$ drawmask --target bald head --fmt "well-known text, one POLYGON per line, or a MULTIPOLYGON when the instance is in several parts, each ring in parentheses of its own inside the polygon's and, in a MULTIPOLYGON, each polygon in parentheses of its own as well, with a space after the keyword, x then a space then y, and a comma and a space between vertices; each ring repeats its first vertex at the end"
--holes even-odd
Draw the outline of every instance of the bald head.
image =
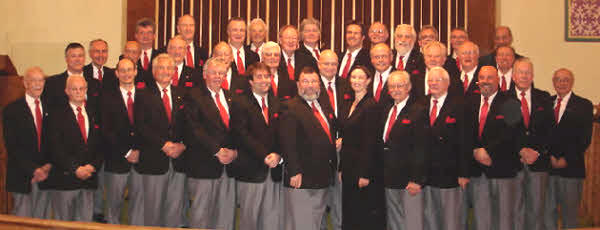
POLYGON ((450 82, 448 73, 444 68, 440 67, 434 67, 429 70, 428 75, 427 83, 432 96, 437 99, 438 98, 446 94, 447 93, 450 82))
POLYGON ((370 51, 371 62, 374 67, 377 71, 378 72, 383 72, 390 68, 391 67, 392 59, 392 52, 390 48, 387 44, 383 43, 379 43, 372 47, 370 51))
POLYGON ((182 38, 187 42, 185 43, 189 43, 193 42, 194 37, 195 33, 195 19, 190 15, 187 15, 187 14, 180 17, 177 22, 177 30, 178 34, 182 36, 182 38))
POLYGON ((509 46, 512 44, 513 40, 512 33, 509 27, 505 26, 500 26, 496 28, 494 38, 494 48, 496 48, 502 46, 509 46))
POLYGON ((123 57, 128 58, 135 61, 139 60, 139 59, 141 55, 141 47, 137 41, 128 41, 125 45, 124 49, 123 50, 123 57))
POLYGON ((39 98, 43 91, 45 82, 45 75, 43 71, 40 67, 36 66, 27 69, 23 78, 23 82, 26 94, 34 98, 39 98))
POLYGON ((374 22, 370 27, 368 31, 368 36, 371 43, 372 44, 386 43, 389 38, 389 33, 388 29, 383 23, 379 22, 374 22))
POLYGON ((186 52, 186 50, 187 42, 180 36, 175 36, 169 40, 167 48, 167 52, 175 61, 177 66, 178 65, 182 63, 183 63, 186 52))
POLYGON ((405 100, 408 96, 410 92, 411 88, 410 76, 407 72, 403 71, 395 71, 390 74, 387 83, 388 91, 390 95, 394 100, 396 104, 401 102, 405 100))
POLYGON ((496 92, 498 91, 499 79, 497 71, 495 67, 491 66, 484 66, 480 69, 478 77, 478 84, 482 95, 486 97, 488 97, 492 95, 496 92))
POLYGON ((72 75, 67 78, 66 83, 65 93, 67 94, 70 104, 71 103, 78 106, 82 106, 85 100, 86 92, 87 94, 87 83, 84 77, 80 75, 72 75))
POLYGON ((326 78, 330 80, 336 76, 337 69, 339 64, 338 61, 338 57, 334 51, 328 49, 321 52, 320 58, 318 64, 319 70, 321 75, 326 78))
POLYGON ((469 72, 476 68, 479 63, 478 64, 479 54, 479 46, 474 43, 470 41, 466 41, 459 47, 458 52, 458 58, 460 59, 460 63, 461 67, 465 72, 469 72))
POLYGON ((557 70, 556 70, 552 78, 553 85, 559 97, 563 98, 565 96, 570 92, 572 91, 572 88, 574 84, 574 76, 571 70, 565 68, 561 68, 557 70))
POLYGON ((233 53, 231 46, 225 42, 221 41, 223 42, 220 42, 213 48, 212 57, 216 58, 220 58, 224 61, 229 65, 233 62, 233 53))

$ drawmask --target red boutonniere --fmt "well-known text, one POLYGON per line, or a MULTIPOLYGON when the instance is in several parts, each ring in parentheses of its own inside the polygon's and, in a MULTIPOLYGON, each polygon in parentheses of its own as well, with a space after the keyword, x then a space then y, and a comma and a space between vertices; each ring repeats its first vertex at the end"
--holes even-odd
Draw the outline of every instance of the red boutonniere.
POLYGON ((199 60, 199 66, 203 66, 204 62, 203 60, 199 60))
POLYGON ((279 114, 278 113, 274 113, 273 116, 274 118, 278 118, 279 116, 279 114))
POLYGON ((416 69, 412 71, 412 75, 413 73, 415 75, 420 73, 419 70, 416 69))
POLYGON ((350 95, 346 93, 347 94, 343 94, 345 95, 343 96, 345 100, 350 100, 351 98, 351 96, 350 95))
POLYGON ((94 124, 94 128, 97 129, 99 129, 100 128, 98 124, 94 124))
POLYGON ((179 106, 179 110, 181 110, 185 107, 184 106, 183 104, 179 106))
POLYGON ((447 116, 445 122, 448 124, 452 124, 456 123, 456 119, 449 116, 447 116))
POLYGON ((478 94, 482 93, 479 91, 481 90, 477 90, 477 89, 473 91, 473 93, 478 94))
POLYGON ((241 89, 236 89, 235 92, 237 94, 242 94, 244 91, 241 89))
POLYGON ((138 82, 136 86, 137 89, 144 89, 146 87, 144 82, 138 82))
POLYGON ((329 119, 334 119, 334 117, 332 113, 329 113, 328 117, 329 115, 329 119))
POLYGON ((95 97, 99 96, 99 93, 98 92, 95 92, 91 95, 95 97))
POLYGON ((185 82, 185 87, 193 87, 193 82, 185 82))
POLYGON ((537 111, 544 111, 544 108, 540 106, 540 107, 537 108, 537 111))
POLYGON ((409 124, 412 122, 408 119, 404 119, 400 122, 402 122, 402 124, 409 124))
POLYGON ((291 97, 287 95, 282 98, 286 99, 290 99, 291 97))
POLYGON ((498 119, 504 119, 504 116, 502 115, 498 115, 495 117, 498 121, 498 119))

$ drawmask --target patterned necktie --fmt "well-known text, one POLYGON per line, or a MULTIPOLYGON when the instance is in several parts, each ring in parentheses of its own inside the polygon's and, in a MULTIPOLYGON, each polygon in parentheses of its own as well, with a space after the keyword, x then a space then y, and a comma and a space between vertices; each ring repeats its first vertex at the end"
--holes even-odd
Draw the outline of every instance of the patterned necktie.
POLYGON ((559 115, 562 99, 561 97, 557 97, 557 103, 554 109, 554 114, 555 120, 558 125, 559 122, 559 117, 560 119, 559 115))
POLYGON ((146 51, 144 51, 143 65, 143 69, 147 71, 149 66, 149 59, 146 51))
POLYGON ((396 69, 399 70, 404 70, 404 65, 403 60, 404 56, 400 56, 398 60, 397 67, 396 69))
POLYGON ((501 78, 502 83, 501 84, 501 91, 503 92, 507 91, 507 85, 505 79, 505 75, 502 75, 501 78))
POLYGON ((331 80, 328 84, 327 93, 329 98, 330 104, 331 105, 333 110, 335 111, 336 109, 334 93, 331 85, 332 84, 331 80))
POLYGON ((433 100, 433 105, 430 114, 430 126, 432 127, 434 124, 436 120, 437 116, 437 106, 438 100, 436 99, 433 100))
POLYGON ((101 68, 98 68, 98 79, 101 83, 102 82, 103 76, 101 68))
POLYGON ((77 114, 77 120, 80 130, 84 143, 88 144, 87 143, 87 133, 85 125, 85 120, 83 115, 82 114, 82 109, 81 107, 77 107, 76 109, 78 113, 77 114))
POLYGON ((314 48, 313 49, 313 50, 315 54, 317 60, 321 59, 320 58, 320 54, 318 49, 314 48))
POLYGON ((526 128, 529 128, 530 116, 527 99, 525 97, 525 92, 521 92, 521 111, 523 119, 524 124, 526 128))
POLYGON ((167 118, 169 123, 171 123, 172 119, 171 103, 170 98, 168 94, 168 91, 165 87, 163 90, 163 96, 162 98, 164 107, 166 112, 167 118))
POLYGON ((262 111, 265 121, 266 124, 269 125, 269 111, 267 106, 266 103, 265 97, 261 97, 262 109, 262 111))

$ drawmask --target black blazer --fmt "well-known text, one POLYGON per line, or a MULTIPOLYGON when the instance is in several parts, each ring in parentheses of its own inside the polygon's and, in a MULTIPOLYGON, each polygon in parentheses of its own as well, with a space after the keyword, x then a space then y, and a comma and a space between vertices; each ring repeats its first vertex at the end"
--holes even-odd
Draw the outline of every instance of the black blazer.
MULTIPOLYGON (((260 58, 258 54, 253 51, 248 47, 247 46, 243 46, 244 52, 244 56, 245 66, 244 70, 247 71, 248 67, 249 66, 254 63, 259 62, 260 62, 260 58)), ((235 61, 234 60, 231 64, 232 71, 237 75, 241 75, 237 72, 239 70, 238 69, 235 61)), ((234 59, 237 59, 237 54, 234 53, 233 56, 234 59)), ((247 72, 244 74, 248 74, 247 72)))
MULTIPOLYGON (((101 101, 102 110, 100 114, 103 122, 101 128, 104 140, 106 144, 104 148, 105 162, 105 170, 114 173, 128 173, 132 164, 128 162, 125 156, 130 149, 139 150, 139 141, 135 131, 134 124, 130 124, 127 108, 122 95, 120 89, 105 89, 101 101)), ((135 102, 139 96, 137 89, 132 99, 135 102)), ((130 108, 133 109, 135 115, 135 108, 130 108)))
MULTIPOLYGON (((393 102, 393 100, 389 94, 389 91, 387 85, 387 80, 384 85, 383 84, 382 89, 379 101, 374 101, 378 104, 385 105, 393 102)), ((367 87, 367 95, 375 99, 376 92, 377 91, 373 89, 374 79, 377 73, 375 72, 374 71, 374 75, 371 81, 367 87)), ((392 65, 392 69, 390 71, 390 75, 395 69, 392 65)), ((389 81, 389 77, 388 75, 388 79, 389 81)))
POLYGON ((467 98, 471 96, 472 95, 481 95, 481 93, 478 84, 477 85, 478 80, 478 76, 481 66, 479 66, 481 65, 477 66, 475 72, 473 73, 473 77, 469 83, 469 86, 465 94, 464 87, 464 86, 463 82, 461 78, 461 72, 458 72, 457 78, 458 82, 458 87, 454 90, 458 90, 463 93, 464 97, 467 98))
MULTIPOLYGON (((150 57, 149 58, 149 65, 147 70, 144 70, 145 74, 152 75, 152 60, 157 56, 162 53, 166 53, 166 47, 164 47, 160 49, 152 49, 152 53, 150 57)), ((142 68, 144 56, 143 53, 143 49, 140 56, 140 61, 139 59, 137 65, 141 67, 142 71, 143 70, 143 66, 142 68)))
MULTIPOLYGON (((408 72, 410 74, 417 74, 420 72, 424 72, 425 70, 425 65, 423 56, 419 50, 419 49, 416 45, 411 51, 406 65, 404 67, 404 71, 408 72)), ((392 50, 393 54, 392 65, 395 69, 397 67, 397 63, 395 62, 397 57, 397 52, 394 48, 394 50, 392 50)))
MULTIPOLYGON (((317 63, 312 55, 308 54, 306 54, 298 50, 297 49, 294 53, 294 80, 297 81, 301 72, 302 68, 309 66, 313 68, 318 73, 319 69, 318 68, 317 63)), ((280 63, 278 68, 278 72, 280 73, 284 72, 286 77, 289 79, 289 75, 287 69, 287 61, 284 57, 283 52, 283 50, 280 59, 280 63)))
MULTIPOLYGON (((212 179, 219 178, 225 168, 229 177, 233 177, 235 175, 233 167, 234 163, 226 165, 221 164, 215 154, 222 148, 237 149, 233 137, 231 129, 227 129, 220 116, 218 108, 208 89, 206 88, 193 88, 189 92, 185 99, 185 105, 184 114, 185 118, 184 141, 186 144, 186 164, 185 171, 188 177, 195 178, 212 179)), ((231 94, 227 90, 223 90, 226 101, 221 103, 227 103, 229 109, 230 119, 230 128, 234 124, 231 122, 233 115, 231 94)))
MULTIPOLYGON (((38 151, 38 137, 33 115, 31 110, 28 106, 24 96, 16 101, 6 106, 3 112, 3 128, 7 154, 6 190, 10 192, 25 193, 31 192, 31 181, 35 170, 49 162, 49 158, 47 148, 48 107, 43 97, 40 101, 43 110, 42 119, 42 134, 40 148, 38 151)), ((41 189, 45 187, 46 182, 44 181, 38 184, 41 189)))
MULTIPOLYGON (((250 91, 246 94, 233 98, 233 110, 232 124, 233 134, 239 144, 237 163, 238 167, 237 172, 236 179, 245 182, 264 182, 267 176, 269 170, 268 166, 264 164, 264 160, 268 154, 274 152, 281 155, 277 133, 279 128, 279 118, 281 111, 279 99, 270 94, 267 98, 269 124, 265 123, 265 121, 260 104, 250 91)), ((281 166, 279 165, 271 170, 271 177, 273 181, 281 181, 281 166)))
POLYGON ((100 127, 95 116, 95 112, 91 109, 86 108, 89 127, 87 131, 88 136, 87 143, 83 140, 74 110, 67 104, 61 108, 57 108, 50 112, 50 118, 48 123, 49 135, 50 154, 53 167, 50 173, 48 180, 51 189, 60 190, 91 189, 97 188, 97 174, 100 170, 104 157, 100 150, 102 143, 103 145, 100 127), (86 180, 82 180, 76 177, 75 173, 78 167, 82 166, 90 164, 97 170, 91 177, 86 180))
MULTIPOLYGON (((550 168, 550 157, 548 153, 549 138, 550 130, 553 124, 554 119, 552 102, 550 96, 547 92, 535 88, 531 88, 531 101, 528 101, 531 107, 530 114, 530 119, 529 128, 525 127, 522 118, 519 127, 519 135, 517 139, 519 150, 526 147, 536 150, 540 155, 536 161, 531 165, 529 165, 529 169, 533 171, 548 171, 550 168)), ((519 100, 520 96, 517 97, 515 89, 507 93, 516 100, 519 100)))
POLYGON ((195 44, 193 45, 194 51, 194 58, 193 56, 194 62, 194 68, 200 70, 208 58, 208 53, 207 49, 202 47, 197 44, 195 44))
MULTIPOLYGON (((370 58, 369 49, 365 47, 362 47, 356 56, 354 61, 350 67, 348 72, 348 76, 345 78, 349 78, 350 73, 357 65, 361 65, 365 66, 374 72, 375 70, 373 66, 372 65, 370 58)), ((339 64, 337 72, 340 76, 340 78, 342 73, 339 71, 343 71, 344 67, 342 62, 344 57, 348 55, 347 51, 343 52, 338 52, 338 62, 339 64)))
POLYGON ((338 118, 340 126, 339 129, 340 135, 343 139, 342 148, 340 152, 340 170, 342 173, 342 179, 345 184, 357 184, 359 178, 364 178, 373 179, 375 176, 375 164, 374 159, 376 152, 376 147, 377 129, 376 124, 379 122, 380 112, 379 108, 372 97, 365 95, 357 105, 351 115, 349 115, 354 98, 353 98, 340 109, 338 118))
POLYGON ((481 139, 478 138, 479 120, 479 111, 481 103, 481 95, 472 95, 467 98, 467 118, 471 126, 469 135, 473 144, 471 149, 481 148, 485 148, 492 160, 491 166, 484 166, 471 157, 471 167, 469 170, 470 176, 477 177, 483 173, 490 178, 508 178, 515 177, 522 168, 519 153, 520 149, 517 144, 517 138, 519 134, 520 110, 520 102, 502 92, 498 92, 489 106, 485 126, 483 130, 481 139))
MULTIPOLYGON (((314 63, 318 63, 318 61, 306 47, 303 43, 300 43, 298 50, 297 49, 296 53, 301 53, 307 56, 310 56, 314 62, 314 63)), ((320 48, 318 48, 319 52, 320 52, 323 50, 320 48)))
MULTIPOLYGON (((469 178, 469 168, 473 152, 470 144, 471 140, 470 136, 466 136, 466 131, 470 126, 465 118, 465 106, 462 96, 453 96, 448 94, 440 110, 438 110, 435 122, 430 128, 429 138, 430 150, 430 163, 427 184, 439 188, 452 188, 458 186, 458 177, 469 178)), ((431 96, 427 96, 424 103, 427 110, 427 121, 430 121, 431 96)))
MULTIPOLYGON (((297 95, 297 85, 296 81, 293 81, 289 80, 288 76, 287 69, 278 69, 277 72, 277 80, 278 78, 277 88, 278 88, 276 97, 277 96, 281 101, 284 101, 292 99, 293 97, 297 95)), ((273 92, 272 88, 271 90, 271 94, 273 92)))
MULTIPOLYGON (((348 80, 341 78, 336 76, 335 83, 336 106, 338 111, 337 116, 335 112, 334 112, 334 116, 340 117, 341 113, 340 111, 345 107, 347 103, 352 103, 351 98, 353 94, 353 91, 350 86, 348 80)), ((318 100, 320 105, 326 106, 330 106, 331 112, 335 110, 331 107, 331 105, 327 91, 327 87, 319 76, 320 82, 320 94, 318 100)))
POLYGON ((170 93, 172 122, 169 123, 160 92, 156 84, 151 84, 142 89, 136 89, 136 96, 134 104, 135 129, 139 139, 139 148, 140 152, 139 161, 135 166, 136 171, 142 174, 149 174, 154 175, 165 174, 169 168, 169 162, 172 161, 175 171, 179 172, 183 172, 184 168, 183 164, 185 153, 174 159, 169 158, 161 149, 167 141, 176 142, 181 142, 183 139, 183 98, 182 90, 176 87, 170 87, 170 93))
POLYGON ((250 89, 249 78, 245 76, 242 76, 237 73, 232 71, 231 80, 230 84, 229 82, 229 86, 230 86, 228 91, 233 95, 246 95, 250 93, 250 89))
MULTIPOLYGON (((560 103, 567 103, 563 116, 558 124, 554 123, 551 129, 549 152, 556 157, 564 157, 567 162, 567 167, 562 169, 552 169, 550 174, 564 177, 577 178, 585 178, 585 161, 584 154, 591 142, 592 133, 593 107, 592 103, 588 100, 572 93, 568 101, 563 101, 560 103)), ((553 103, 556 98, 554 95, 551 100, 553 103)))
MULTIPOLYGON (((51 109, 57 108, 60 109, 68 104, 68 100, 67 96, 65 92, 66 82, 68 75, 67 71, 63 72, 63 73, 51 76, 47 78, 44 88, 45 95, 47 95, 48 105, 51 109)), ((96 111, 100 110, 99 109, 99 101, 101 90, 101 85, 99 81, 95 79, 86 79, 88 85, 87 94, 86 108, 96 111)))
MULTIPOLYGON (((313 114, 311 106, 301 97, 298 96, 286 102, 287 107, 281 116, 279 135, 280 135, 280 145, 285 162, 284 171, 284 185, 290 187, 290 178, 301 172, 302 178, 301 188, 306 189, 316 189, 325 188, 333 184, 337 163, 335 144, 331 142, 317 119, 313 114)), ((325 118, 329 124, 329 131, 334 142, 334 117, 332 112, 325 109, 324 105, 322 108, 325 118)))
MULTIPOLYGON (((102 82, 100 82, 101 87, 102 89, 107 88, 114 88, 118 87, 119 82, 115 74, 115 70, 111 68, 104 66, 102 67, 103 77, 102 82)), ((83 75, 86 79, 87 80, 93 79, 94 73, 93 64, 91 63, 89 64, 84 66, 83 69, 83 75)))

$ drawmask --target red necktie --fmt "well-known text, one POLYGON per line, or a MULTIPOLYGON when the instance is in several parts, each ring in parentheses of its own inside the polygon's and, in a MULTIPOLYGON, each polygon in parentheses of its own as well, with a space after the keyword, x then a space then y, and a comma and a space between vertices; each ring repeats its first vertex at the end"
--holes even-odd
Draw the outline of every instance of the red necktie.
POLYGON ((347 56, 346 63, 342 73, 342 78, 346 79, 348 74, 348 70, 349 71, 352 60, 352 54, 349 52, 347 56))
POLYGON ((294 72, 294 68, 291 63, 291 58, 288 58, 287 61, 287 68, 289 79, 293 81, 295 78, 294 72))
POLYGON ((76 109, 78 113, 77 114, 77 120, 84 143, 88 144, 87 143, 87 134, 85 124, 85 120, 83 115, 82 114, 82 109, 81 107, 77 107, 76 109))
POLYGON ((164 108, 165 106, 165 110, 167 117, 168 121, 170 124, 172 120, 171 107, 171 103, 170 98, 168 94, 168 91, 165 87, 163 90, 163 97, 162 97, 164 108))
POLYGON ((525 92, 521 92, 521 111, 523 119, 524 124, 527 129, 529 126, 530 116, 527 99, 525 97, 525 92))
POLYGON ((225 76, 222 81, 221 88, 227 90, 229 90, 229 83, 227 79, 227 76, 225 76))
POLYGON ((437 104, 438 100, 436 99, 434 99, 433 102, 433 106, 430 113, 430 126, 433 126, 437 117, 437 104))
POLYGON ((271 76, 271 88, 275 97, 276 96, 278 95, 278 88, 274 80, 274 76, 272 74, 271 76))
POLYGON ((149 60, 148 56, 145 50, 144 52, 143 67, 143 69, 147 71, 148 70, 149 60))
POLYGON ((127 107, 128 117, 131 125, 132 124, 133 126, 134 122, 134 115, 133 100, 131 96, 133 94, 129 91, 130 92, 127 92, 128 97, 127 100, 127 107))
POLYGON ((404 56, 400 56, 397 64, 397 68, 395 69, 400 70, 404 70, 404 65, 403 60, 404 56))
POLYGON ((555 120, 558 125, 559 122, 559 113, 561 105, 562 98, 561 97, 557 97, 557 103, 554 109, 554 114, 555 120))
POLYGON ((263 97, 261 98, 262 102, 262 111, 265 121, 266 124, 269 125, 269 116, 268 107, 266 105, 265 97, 263 97))
POLYGON ((467 73, 464 73, 464 77, 463 84, 464 92, 466 95, 467 90, 468 92, 469 85, 469 81, 467 73))
POLYGON ((174 74, 172 76, 172 80, 171 85, 178 86, 179 80, 179 76, 178 69, 176 66, 174 74))
POLYGON ((315 48, 313 48, 313 50, 318 61, 320 58, 319 50, 315 48))
POLYGON ((255 53, 259 54, 258 53, 259 47, 257 46, 255 49, 255 53))
POLYGON ((216 103, 219 110, 220 115, 223 122, 226 128, 229 129, 229 116, 226 111, 220 100, 220 96, 217 92, 215 95, 215 97, 216 103))
POLYGON ((486 122, 489 104, 488 101, 488 97, 484 97, 484 103, 482 107, 481 107, 479 119, 479 126, 478 135, 479 139, 481 139, 484 127, 486 122))
POLYGON ((103 78, 102 71, 99 67, 98 69, 98 79, 101 83, 103 78))
POLYGON ((327 92, 329 99, 331 105, 333 110, 335 111, 336 110, 334 94, 333 90, 331 86, 332 82, 329 82, 328 85, 327 92))
POLYGON ((379 80, 376 91, 375 98, 376 102, 379 102, 380 98, 383 85, 383 82, 381 74, 378 71, 377 74, 379 76, 379 80))
POLYGON ((391 130, 395 123, 397 114, 397 106, 395 105, 394 104, 392 112, 389 118, 387 129, 385 135, 384 141, 387 142, 389 138, 389 133, 390 135, 391 130))
POLYGON ((461 71, 461 66, 459 57, 457 55, 456 60, 456 65, 459 71, 461 71))
POLYGON ((502 74, 501 81, 502 81, 501 86, 501 90, 502 92, 507 91, 507 85, 505 80, 505 76, 503 75, 502 74))
POLYGON ((39 104, 39 100, 37 99, 36 98, 34 102, 35 104, 35 118, 37 126, 36 127, 38 142, 38 151, 42 150, 41 149, 41 143, 42 127, 43 123, 42 122, 42 115, 41 110, 39 104))
POLYGON ((314 115, 320 123, 322 127, 329 139, 330 143, 333 143, 331 136, 330 131, 327 124, 325 120, 322 116, 319 111, 316 107, 314 102, 312 102, 312 110, 314 115))
POLYGON ((236 63, 238 68, 238 72, 239 74, 243 74, 245 73, 245 69, 244 64, 241 58, 240 54, 240 50, 238 48, 237 55, 237 63, 236 63))
POLYGON ((189 68, 194 68, 193 57, 191 53, 191 48, 188 44, 187 46, 187 50, 186 61, 186 66, 191 67, 189 68))

